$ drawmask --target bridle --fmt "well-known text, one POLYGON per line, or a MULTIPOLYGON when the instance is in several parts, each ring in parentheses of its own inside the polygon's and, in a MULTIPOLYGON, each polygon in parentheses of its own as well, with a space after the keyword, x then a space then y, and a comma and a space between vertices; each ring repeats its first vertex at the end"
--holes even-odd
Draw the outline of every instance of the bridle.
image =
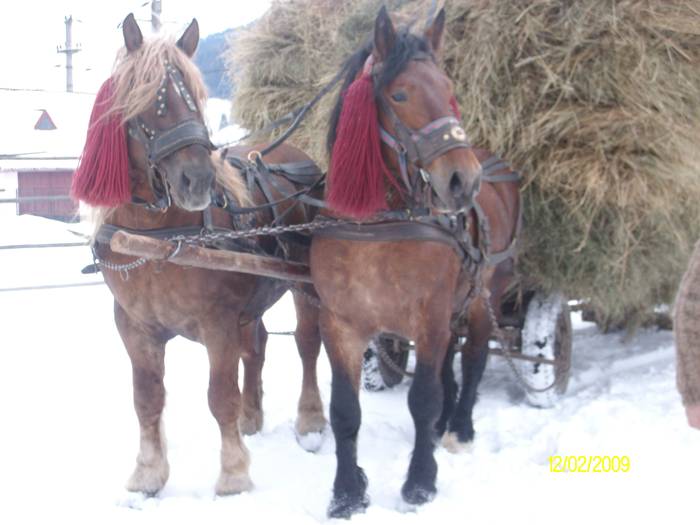
POLYGON ((127 122, 128 134, 144 147, 147 159, 147 179, 157 202, 150 205, 159 209, 167 209, 173 204, 168 182, 163 170, 158 168, 159 164, 168 156, 185 147, 192 145, 200 145, 211 151, 217 148, 210 141, 208 129, 198 117, 199 113, 198 108, 184 81, 181 71, 169 62, 165 61, 165 73, 157 91, 155 106, 157 116, 162 117, 166 115, 168 110, 167 89, 168 83, 172 83, 175 93, 182 98, 193 116, 165 130, 157 130, 149 127, 140 116, 134 117, 127 122))
MULTIPOLYGON (((403 123, 382 93, 378 95, 379 107, 388 117, 396 134, 392 136, 380 123, 380 139, 397 154, 401 179, 415 205, 430 205, 433 191, 431 175, 426 168, 432 161, 450 151, 459 148, 471 148, 472 146, 467 140, 466 133, 455 116, 440 117, 418 130, 411 129, 403 123), (418 187, 418 174, 423 179, 424 185, 422 193, 418 187)), ((434 61, 433 57, 427 53, 418 53, 410 60, 429 60, 434 61)), ((370 55, 365 65, 364 72, 370 72, 374 77, 372 55, 370 55)))

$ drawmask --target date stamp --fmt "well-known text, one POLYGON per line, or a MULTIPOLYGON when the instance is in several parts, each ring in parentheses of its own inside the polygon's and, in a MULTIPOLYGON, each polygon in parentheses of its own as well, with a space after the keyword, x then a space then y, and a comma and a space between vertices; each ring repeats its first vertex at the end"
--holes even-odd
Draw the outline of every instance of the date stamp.
POLYGON ((550 472, 563 473, 608 473, 629 472, 631 467, 631 462, 629 456, 597 456, 599 455, 561 456, 558 455, 549 457, 549 462, 550 472))

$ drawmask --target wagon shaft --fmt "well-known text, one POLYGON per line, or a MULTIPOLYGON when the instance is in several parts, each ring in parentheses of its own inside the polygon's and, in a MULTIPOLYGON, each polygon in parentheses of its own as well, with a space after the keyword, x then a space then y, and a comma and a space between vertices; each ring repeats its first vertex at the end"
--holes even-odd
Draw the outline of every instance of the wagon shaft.
POLYGON ((306 282, 311 282, 310 272, 307 265, 289 262, 270 257, 224 250, 218 250, 183 244, 180 248, 174 243, 119 231, 115 233, 110 242, 111 249, 115 252, 127 255, 146 258, 150 260, 166 261, 183 266, 189 266, 213 270, 232 271, 279 279, 306 282))
POLYGON ((555 360, 548 359, 541 357, 530 356, 515 352, 504 351, 500 349, 491 348, 489 351, 491 354, 503 357, 509 357, 513 359, 537 363, 552 365, 557 365, 555 360))

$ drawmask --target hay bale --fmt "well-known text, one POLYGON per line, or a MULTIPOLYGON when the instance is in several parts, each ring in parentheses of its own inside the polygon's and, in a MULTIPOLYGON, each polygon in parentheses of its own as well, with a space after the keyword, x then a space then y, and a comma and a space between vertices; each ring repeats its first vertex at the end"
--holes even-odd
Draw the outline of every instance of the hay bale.
MULTIPOLYGON (((571 297, 587 299, 609 319, 634 319, 658 303, 670 303, 695 240, 700 234, 700 153, 700 7, 697 0, 519 0, 504 3, 487 0, 454 0, 449 3, 445 65, 455 83, 467 131, 473 142, 498 152, 523 171, 526 225, 520 267, 526 286, 562 290, 571 297)), ((230 60, 242 69, 235 101, 235 116, 245 127, 258 128, 310 98, 336 70, 345 57, 369 36, 380 0, 293 0, 275 3, 262 21, 243 38, 230 60)), ((329 106, 334 102, 328 98, 294 140, 320 160, 325 160, 324 140, 329 106)), ((427 11, 431 1, 407 0, 388 7, 414 13, 427 11)))
MULTIPOLYGON (((374 17, 383 3, 390 9, 398 9, 410 0, 283 0, 274 1, 269 11, 250 29, 237 36, 226 57, 229 71, 235 74, 236 88, 233 99, 233 119, 250 130, 257 130, 303 105, 319 92, 323 86, 333 78, 342 62, 370 37, 373 29, 374 17)), ((337 90, 324 98, 294 134, 293 142, 325 167, 327 162, 324 142, 328 118, 337 94, 337 90)))

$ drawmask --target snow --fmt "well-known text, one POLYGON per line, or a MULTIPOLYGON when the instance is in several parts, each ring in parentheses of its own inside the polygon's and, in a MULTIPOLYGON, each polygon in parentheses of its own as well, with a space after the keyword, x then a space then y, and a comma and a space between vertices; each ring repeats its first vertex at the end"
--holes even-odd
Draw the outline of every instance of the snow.
MULTIPOLYGON (((334 443, 329 432, 317 454, 306 453, 296 441, 293 425, 302 369, 291 336, 271 335, 264 372, 265 422, 262 433, 244 439, 251 455, 252 492, 227 498, 215 498, 214 485, 218 472, 219 433, 207 406, 208 365, 203 347, 179 338, 169 344, 166 357, 167 405, 165 415, 171 476, 160 496, 150 499, 128 493, 122 488, 134 465, 138 442, 138 425, 132 408, 130 364, 112 321, 112 298, 105 286, 0 293, 2 348, 0 370, 0 524, 45 522, 147 524, 212 523, 276 523, 309 524, 324 522, 335 470, 334 443)), ((620 334, 602 335, 594 326, 574 317, 575 336, 571 379, 568 392, 555 408, 544 410, 529 407, 504 361, 492 356, 480 388, 481 398, 475 410, 476 439, 472 452, 458 456, 438 449, 438 494, 434 501, 419 509, 407 509, 399 496, 412 446, 413 426, 406 404, 407 382, 383 392, 362 392, 363 423, 359 439, 359 461, 368 475, 371 507, 352 521, 359 524, 477 523, 570 524, 653 522, 697 523, 697 473, 700 466, 700 432, 688 428, 675 386, 674 351, 671 333, 644 329, 626 342, 620 334), (550 473, 549 456, 558 455, 629 455, 632 469, 627 473, 550 473)), ((38 284, 78 282, 81 268, 92 261, 88 248, 0 250, 1 288, 13 283, 38 284)), ((73 238, 66 230, 73 226, 22 216, 12 223, 2 220, 0 243, 62 241, 73 238)), ((268 330, 288 330, 294 326, 293 304, 287 295, 265 317, 268 330)), ((326 412, 330 395, 330 369, 323 354, 317 367, 326 412)))

